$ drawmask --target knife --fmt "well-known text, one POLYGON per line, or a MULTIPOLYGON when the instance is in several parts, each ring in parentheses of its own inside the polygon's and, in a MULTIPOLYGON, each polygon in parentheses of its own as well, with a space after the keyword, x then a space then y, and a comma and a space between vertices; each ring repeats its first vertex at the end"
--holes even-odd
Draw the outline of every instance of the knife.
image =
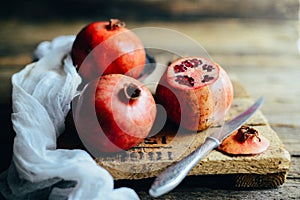
POLYGON ((256 111, 260 108, 263 103, 264 99, 265 98, 261 97, 251 106, 246 110, 233 119, 225 123, 222 127, 220 131, 215 132, 206 138, 205 142, 189 155, 173 165, 172 165, 156 177, 148 193, 153 197, 158 197, 172 190, 181 183, 181 182, 187 175, 192 168, 203 158, 210 152, 221 144, 223 140, 229 136, 241 126, 250 118, 253 116, 256 111))

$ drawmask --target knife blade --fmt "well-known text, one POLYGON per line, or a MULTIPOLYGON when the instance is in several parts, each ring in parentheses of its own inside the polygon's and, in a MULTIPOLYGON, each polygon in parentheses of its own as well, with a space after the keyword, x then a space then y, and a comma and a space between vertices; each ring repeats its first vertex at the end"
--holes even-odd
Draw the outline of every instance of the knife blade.
POLYGON ((223 140, 229 136, 241 126, 250 118, 251 118, 258 109, 262 106, 264 99, 265 98, 261 97, 251 106, 248 109, 241 113, 233 119, 226 123, 222 126, 220 131, 215 132, 206 138, 205 142, 189 155, 181 160, 174 164, 169 167, 156 177, 154 181, 149 190, 149 194, 153 197, 158 197, 172 190, 180 184, 182 180, 186 177, 190 170, 203 158, 210 152, 221 144, 223 140))

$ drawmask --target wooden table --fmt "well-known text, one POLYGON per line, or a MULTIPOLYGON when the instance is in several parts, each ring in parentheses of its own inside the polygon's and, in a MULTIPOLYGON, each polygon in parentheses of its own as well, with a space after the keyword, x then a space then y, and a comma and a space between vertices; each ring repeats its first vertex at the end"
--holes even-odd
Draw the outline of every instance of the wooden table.
MULTIPOLYGON (((262 110, 272 127, 277 133, 291 155, 291 166, 285 183, 276 189, 252 190, 239 190, 220 188, 208 188, 194 182, 188 181, 175 190, 158 199, 265 199, 300 199, 300 108, 299 104, 300 88, 300 58, 297 47, 298 31, 297 21, 281 20, 246 20, 231 19, 219 20, 207 20, 188 22, 127 22, 128 27, 132 28, 152 26, 174 29, 191 37, 200 43, 209 53, 212 58, 226 69, 231 76, 237 78, 244 86, 250 95, 254 98, 265 96, 266 100, 262 110)), ((10 115, 11 107, 10 103, 11 91, 10 76, 21 69, 32 60, 32 52, 38 43, 45 40, 50 40, 59 35, 75 34, 89 21, 76 21, 71 23, 55 22, 27 24, 21 21, 0 21, 0 110, 1 150, 2 154, 1 159, 1 171, 7 167, 10 161, 11 149, 13 138, 13 133, 10 122, 10 115)), ((145 189, 139 189, 138 193, 142 199, 151 199, 145 189)))

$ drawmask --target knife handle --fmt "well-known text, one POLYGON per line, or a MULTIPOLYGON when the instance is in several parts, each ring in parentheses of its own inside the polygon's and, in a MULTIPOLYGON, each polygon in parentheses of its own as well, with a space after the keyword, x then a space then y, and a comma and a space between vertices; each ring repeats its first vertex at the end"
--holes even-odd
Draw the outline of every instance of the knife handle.
POLYGON ((159 175, 156 178, 149 191, 149 194, 153 197, 157 197, 162 195, 172 190, 181 183, 181 182, 186 176, 193 167, 212 150, 220 145, 220 143, 218 139, 211 137, 207 137, 204 143, 200 146, 193 152, 189 155, 173 165, 169 167, 159 175))

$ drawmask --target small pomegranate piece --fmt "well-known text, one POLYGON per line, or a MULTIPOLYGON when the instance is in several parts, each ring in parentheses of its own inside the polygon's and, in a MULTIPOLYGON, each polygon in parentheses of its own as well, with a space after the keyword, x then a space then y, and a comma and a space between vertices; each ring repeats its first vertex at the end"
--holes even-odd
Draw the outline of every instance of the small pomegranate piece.
POLYGON ((169 119, 186 129, 200 131, 206 129, 214 122, 218 122, 224 118, 227 111, 230 107, 233 99, 233 89, 232 84, 226 72, 217 64, 207 59, 200 57, 187 57, 176 60, 169 65, 166 71, 163 75, 157 87, 156 94, 157 102, 164 106, 166 110, 169 119))
POLYGON ((247 126, 243 126, 240 128, 235 132, 224 140, 218 149, 228 154, 239 155, 247 155, 258 154, 263 152, 268 148, 270 143, 268 139, 261 135, 259 135, 258 131, 253 128, 247 126))
POLYGON ((108 22, 104 21, 90 23, 80 31, 77 35, 72 47, 71 56, 74 64, 81 75, 85 82, 89 81, 101 75, 112 74, 125 74, 137 78, 143 70, 146 59, 144 47, 142 43, 135 33, 125 28, 125 23, 117 19, 112 19, 108 22))
POLYGON ((156 115, 156 105, 153 97, 151 93, 142 83, 135 79, 121 74, 112 74, 102 76, 98 79, 91 81, 84 89, 78 100, 76 105, 74 118, 77 131, 82 141, 90 151, 97 154, 99 152, 115 152, 128 149, 142 142, 148 135, 153 125, 156 115))

